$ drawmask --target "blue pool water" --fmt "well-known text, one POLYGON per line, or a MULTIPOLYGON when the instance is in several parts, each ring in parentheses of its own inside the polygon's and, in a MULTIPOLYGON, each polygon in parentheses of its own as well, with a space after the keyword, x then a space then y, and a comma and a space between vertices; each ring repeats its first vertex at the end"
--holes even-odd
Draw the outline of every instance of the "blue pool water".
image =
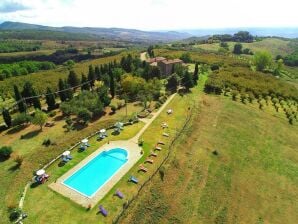
POLYGON ((107 180, 109 180, 127 161, 127 151, 123 149, 119 148, 115 148, 108 151, 102 152, 80 169, 71 176, 66 179, 63 183, 67 186, 79 192, 80 193, 90 197, 99 190, 99 188, 103 186, 107 180))

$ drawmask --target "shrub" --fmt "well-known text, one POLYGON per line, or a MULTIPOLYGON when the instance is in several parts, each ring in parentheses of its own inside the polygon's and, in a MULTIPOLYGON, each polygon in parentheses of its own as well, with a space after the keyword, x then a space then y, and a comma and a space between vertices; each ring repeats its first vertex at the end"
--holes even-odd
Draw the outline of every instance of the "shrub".
POLYGON ((4 159, 8 159, 13 151, 11 147, 9 146, 4 146, 0 148, 0 158, 4 159))
POLYGON ((47 146, 51 145, 51 140, 49 138, 45 138, 47 139, 44 139, 42 145, 47 146))
POLYGON ((55 111, 51 111, 48 113, 49 117, 53 117, 56 116, 57 112, 55 111))
POLYGON ((12 123, 14 127, 15 126, 22 125, 30 123, 32 118, 31 117, 31 116, 24 113, 22 113, 18 115, 14 118, 12 123))
POLYGON ((211 68, 212 71, 219 70, 219 65, 217 64, 212 64, 210 68, 211 68))
POLYGON ((14 162, 15 162, 17 167, 19 168, 22 164, 24 159, 23 156, 17 154, 15 155, 14 156, 14 162))
POLYGON ((116 106, 112 105, 111 106, 111 110, 113 114, 115 113, 117 109, 116 106))
POLYGON ((78 112, 78 116, 77 114, 79 120, 82 121, 83 121, 84 125, 85 124, 89 121, 91 120, 91 113, 86 109, 82 109, 78 112))
POLYGON ((10 213, 9 217, 10 221, 14 221, 18 219, 21 215, 22 214, 22 210, 18 208, 15 208, 11 210, 10 213))

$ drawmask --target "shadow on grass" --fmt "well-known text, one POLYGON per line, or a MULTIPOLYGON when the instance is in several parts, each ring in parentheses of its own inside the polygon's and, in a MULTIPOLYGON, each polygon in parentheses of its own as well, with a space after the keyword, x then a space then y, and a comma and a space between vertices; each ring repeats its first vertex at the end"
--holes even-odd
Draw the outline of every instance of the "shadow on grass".
POLYGON ((56 121, 60 121, 65 118, 64 117, 63 115, 58 115, 60 116, 56 116, 53 120, 56 121))
POLYGON ((37 182, 33 182, 30 186, 30 188, 34 188, 38 187, 41 183, 37 182))
POLYGON ((66 163, 62 161, 61 161, 58 163, 58 167, 62 167, 66 165, 66 163))
POLYGON ((21 126, 17 126, 10 129, 7 133, 8 134, 14 134, 26 128, 28 126, 24 125, 19 125, 21 126))
POLYGON ((20 167, 20 165, 18 164, 16 164, 12 166, 8 169, 8 171, 13 172, 19 169, 20 167))
POLYGON ((8 157, 0 157, 0 162, 4 162, 10 158, 8 157))
POLYGON ((36 130, 34 131, 29 132, 26 134, 21 136, 21 139, 30 139, 38 135, 41 131, 42 130, 36 130))

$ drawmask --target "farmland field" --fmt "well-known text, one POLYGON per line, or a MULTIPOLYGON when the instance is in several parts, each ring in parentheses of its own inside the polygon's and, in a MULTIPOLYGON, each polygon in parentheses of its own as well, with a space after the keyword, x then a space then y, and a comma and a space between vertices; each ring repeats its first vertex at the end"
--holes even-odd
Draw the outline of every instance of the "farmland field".
MULTIPOLYGON (((275 56, 279 54, 284 56, 292 52, 293 50, 289 45, 290 41, 283 40, 274 38, 267 38, 263 40, 251 43, 241 43, 243 46, 243 50, 244 48, 248 48, 250 49, 254 52, 259 51, 266 51, 270 52, 273 56, 275 56)), ((205 50, 214 51, 218 51, 219 47, 219 43, 214 43, 210 44, 203 44, 195 45, 196 48, 200 48, 205 50)), ((232 52, 235 42, 228 42, 230 51, 232 52)))
POLYGON ((191 127, 175 148, 170 159, 165 166, 165 174, 163 182, 158 174, 126 212, 120 223, 267 223, 295 223, 298 218, 297 213, 298 180, 297 175, 298 169, 297 165, 298 155, 295 149, 298 144, 298 126, 288 126, 287 122, 259 110, 220 97, 204 96, 200 104, 200 111, 196 116, 191 127))

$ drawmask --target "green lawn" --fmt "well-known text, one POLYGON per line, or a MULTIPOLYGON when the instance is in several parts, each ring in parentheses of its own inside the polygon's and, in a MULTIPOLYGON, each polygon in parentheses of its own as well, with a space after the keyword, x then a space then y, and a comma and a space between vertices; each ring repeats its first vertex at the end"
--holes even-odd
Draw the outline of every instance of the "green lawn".
POLYGON ((127 211, 125 216, 119 223, 231 223, 296 223, 298 217, 297 213, 298 207, 297 200, 298 190, 297 167, 298 155, 296 150, 298 143, 298 126, 290 126, 287 121, 272 114, 268 108, 262 111, 257 108, 233 101, 223 96, 212 96, 204 95, 199 99, 200 111, 196 116, 188 130, 180 140, 166 166, 165 176, 163 181, 157 175, 136 201, 127 211), (216 149, 217 155, 213 153, 216 149))
MULTIPOLYGON (((38 169, 41 165, 46 163, 72 145, 89 134, 101 128, 109 126, 120 120, 126 120, 126 108, 124 107, 117 111, 116 114, 112 115, 107 114, 98 120, 90 123, 86 128, 77 131, 65 132, 64 126, 65 121, 59 119, 60 113, 53 119, 55 122, 55 126, 50 128, 43 128, 43 132, 38 132, 39 128, 33 125, 31 125, 22 129, 13 131, 12 129, 1 133, 1 145, 11 145, 14 151, 12 157, 16 154, 22 155, 24 157, 24 161, 20 169, 15 170, 15 164, 12 158, 8 160, 0 163, 0 196, 3 200, 3 203, 0 203, 0 216, 4 219, 0 219, 0 223, 7 223, 7 207, 16 206, 18 200, 26 182, 31 178, 34 170, 38 169), (57 144, 55 145, 47 147, 42 146, 43 139, 49 138, 57 144), (24 136, 22 140, 20 137, 24 136)), ((127 138, 141 128, 142 123, 130 127, 118 137, 127 138)), ((128 104, 128 118, 142 109, 139 105, 128 104)))

